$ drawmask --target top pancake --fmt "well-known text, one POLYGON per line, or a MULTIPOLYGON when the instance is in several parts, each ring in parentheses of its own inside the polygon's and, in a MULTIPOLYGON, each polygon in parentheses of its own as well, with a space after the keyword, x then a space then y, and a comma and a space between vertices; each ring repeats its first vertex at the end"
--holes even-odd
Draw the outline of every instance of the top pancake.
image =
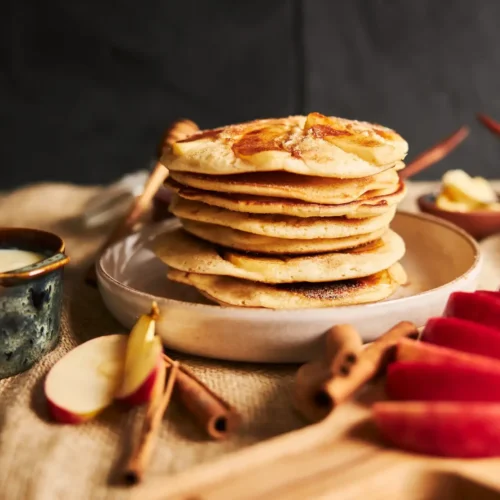
POLYGON ((284 172, 262 172, 222 176, 197 174, 182 172, 171 172, 170 177, 182 185, 206 191, 210 191, 292 199, 319 204, 343 204, 358 200, 362 195, 376 190, 378 195, 392 194, 398 188, 399 178, 396 169, 392 168, 373 176, 356 179, 339 179, 300 175, 284 172))
POLYGON ((201 132, 183 140, 175 142, 162 156, 161 161, 170 171, 181 171, 213 175, 225 175, 249 172, 284 171, 305 175, 339 178, 360 178, 370 176, 395 166, 407 155, 408 145, 402 137, 392 130, 377 124, 324 116, 318 113, 312 113, 307 116, 294 116, 286 118, 258 120, 201 132))

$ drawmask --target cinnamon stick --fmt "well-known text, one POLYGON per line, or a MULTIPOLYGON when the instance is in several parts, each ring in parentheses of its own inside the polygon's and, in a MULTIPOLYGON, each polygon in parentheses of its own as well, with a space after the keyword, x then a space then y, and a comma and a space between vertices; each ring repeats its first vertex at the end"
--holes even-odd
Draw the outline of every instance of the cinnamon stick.
POLYGON ((363 346, 363 342, 359 334, 353 326, 348 324, 341 324, 333 327, 326 333, 326 350, 327 362, 330 367, 330 372, 331 376, 347 376, 350 372, 352 366, 356 363, 359 354, 363 346))
POLYGON ((310 422, 316 422, 322 419, 324 415, 324 411, 322 407, 318 408, 315 400, 315 396, 326 380, 328 380, 331 376, 330 368, 325 359, 318 359, 304 364, 300 367, 295 376, 294 389, 292 395, 292 404, 298 412, 310 422))
POLYGON ((328 413, 336 406, 348 399, 367 382, 372 379, 387 367, 388 363, 392 360, 397 343, 400 339, 409 337, 418 338, 418 328, 411 322, 403 321, 393 327, 366 347, 360 354, 358 360, 352 367, 350 374, 346 377, 334 377, 324 383, 314 396, 315 401, 317 406, 322 407, 328 413))
MULTIPOLYGON (((181 402, 194 417, 200 425, 204 428, 208 435, 214 439, 220 440, 225 438, 238 427, 241 421, 240 416, 235 409, 212 391, 189 370, 180 364, 175 393, 181 402)), ((174 361, 170 357, 164 355, 165 362, 170 366, 174 361)))
POLYGON ((314 399, 315 395, 325 382, 335 376, 347 376, 356 361, 363 346, 361 337, 352 325, 342 324, 332 327, 325 335, 325 355, 320 359, 309 362, 300 367, 296 375, 293 397, 293 404, 298 411, 310 421, 319 421, 323 415, 323 410, 317 408, 314 399))
MULTIPOLYGON (((158 190, 162 186, 168 175, 168 171, 166 167, 158 161, 147 180, 142 194, 135 199, 127 214, 115 227, 99 250, 97 255, 100 256, 105 249, 115 242, 133 232, 135 226, 146 212, 158 190)), ((195 133, 199 130, 198 126, 190 120, 182 119, 175 122, 167 129, 161 142, 159 156, 176 141, 186 138, 195 133)), ((95 286, 97 281, 95 261, 89 268, 85 276, 85 282, 90 285, 95 286)))
POLYGON ((168 371, 168 379, 167 384, 164 390, 165 376, 167 369, 166 365, 162 365, 163 372, 157 380, 157 385, 155 386, 153 396, 148 406, 139 441, 127 465, 125 473, 125 481, 129 484, 136 484, 141 481, 143 477, 151 456, 157 435, 165 412, 169 404, 178 373, 179 369, 179 362, 173 362, 168 371))
POLYGON ((492 132, 497 135, 500 135, 500 123, 488 116, 484 114, 480 113, 477 114, 477 119, 492 132))
POLYGON ((469 129, 467 126, 463 126, 448 137, 433 146, 420 154, 410 163, 405 168, 399 172, 400 178, 407 179, 413 176, 443 159, 464 141, 469 134, 469 129))
MULTIPOLYGON (((297 373, 294 392, 294 404, 297 410, 310 421, 319 421, 326 417, 335 407, 348 399, 367 382, 384 370, 394 354, 396 344, 402 338, 411 337, 418 338, 418 330, 414 324, 405 321, 399 323, 363 349, 356 351, 356 358, 354 362, 349 364, 349 370, 347 374, 337 372, 332 374, 332 363, 336 364, 339 359, 335 354, 331 359, 326 358, 308 363, 302 366, 297 373)), ((351 339, 355 329, 342 326, 341 336, 351 339)), ((331 354, 331 350, 327 349, 327 354, 331 354)), ((340 349, 339 352, 347 352, 340 349)))

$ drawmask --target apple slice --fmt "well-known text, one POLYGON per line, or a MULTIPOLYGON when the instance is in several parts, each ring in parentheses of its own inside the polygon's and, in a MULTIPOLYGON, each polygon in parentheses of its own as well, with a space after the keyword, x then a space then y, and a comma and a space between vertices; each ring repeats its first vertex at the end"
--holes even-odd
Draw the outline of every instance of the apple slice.
POLYGON ((153 303, 150 313, 146 315, 141 315, 130 333, 126 352, 125 365, 122 383, 116 393, 116 399, 129 405, 137 405, 146 403, 150 400, 156 380, 160 372, 160 368, 164 362, 162 358, 162 345, 159 337, 155 335, 155 327, 159 312, 157 305, 153 303))
POLYGON ((455 317, 471 321, 498 329, 500 329, 500 299, 494 298, 491 294, 462 292, 455 292, 450 295, 445 309, 444 316, 449 317, 455 317))
POLYGON ((452 362, 436 363, 417 361, 393 362, 388 368, 388 373, 386 383, 386 391, 391 399, 404 400, 465 401, 476 401, 481 402, 491 401, 500 402, 500 368, 482 364, 465 366, 452 362))
POLYGON ((390 442, 400 448, 409 451, 445 457, 468 458, 476 458, 500 456, 500 404, 486 403, 408 402, 383 402, 374 404, 373 409, 375 421, 382 435, 390 442))
POLYGON ((127 336, 118 334, 96 338, 84 343, 72 350, 56 363, 49 372, 44 387, 50 413, 57 422, 76 424, 87 421, 96 415, 112 403, 117 389, 120 385, 123 375, 125 356, 127 348, 127 336))
POLYGON ((457 318, 451 318, 437 317, 428 320, 421 336, 421 341, 450 348, 470 353, 486 356, 493 358, 500 359, 500 331, 493 328, 478 324, 473 322, 457 318))
POLYGON ((453 363, 462 366, 477 366, 485 369, 500 370, 500 361, 485 356, 463 352, 445 347, 435 345, 421 341, 417 341, 409 339, 403 339, 398 342, 396 350, 396 361, 421 361, 438 364, 453 363))
POLYGON ((500 293, 499 291, 483 290, 477 290, 475 293, 477 294, 489 296, 497 300, 500 300, 500 293))

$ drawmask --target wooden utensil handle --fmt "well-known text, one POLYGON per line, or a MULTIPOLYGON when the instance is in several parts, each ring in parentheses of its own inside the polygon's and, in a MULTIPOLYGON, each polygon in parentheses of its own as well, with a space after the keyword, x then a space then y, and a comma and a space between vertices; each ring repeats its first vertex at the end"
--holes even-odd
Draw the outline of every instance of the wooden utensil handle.
POLYGON ((465 140, 469 134, 469 127, 463 126, 446 138, 420 154, 402 170, 399 173, 400 178, 405 180, 410 178, 445 158, 449 154, 465 140))
MULTIPOLYGON (((146 183, 142 194, 136 198, 125 217, 119 222, 100 248, 97 254, 98 259, 103 251, 112 244, 133 232, 134 227, 148 208, 157 192, 167 178, 168 174, 167 168, 158 161, 150 175, 146 183)), ((186 119, 181 119, 176 121, 167 129, 162 140, 160 148, 160 155, 176 141, 181 140, 194 134, 199 130, 198 126, 190 120, 186 119)), ((85 276, 85 282, 92 286, 96 286, 97 281, 96 268, 96 260, 93 260, 85 276)))

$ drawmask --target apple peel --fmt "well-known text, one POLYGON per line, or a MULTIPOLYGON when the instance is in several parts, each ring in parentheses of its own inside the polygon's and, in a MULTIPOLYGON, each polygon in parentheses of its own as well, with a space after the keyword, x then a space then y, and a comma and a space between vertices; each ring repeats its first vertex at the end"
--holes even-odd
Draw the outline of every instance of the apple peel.
POLYGON ((455 401, 500 402, 500 368, 494 367, 490 364, 478 364, 460 365, 454 362, 447 362, 437 363, 417 361, 394 362, 389 366, 386 384, 386 391, 390 398, 398 400, 431 401, 455 401))
POLYGON ((475 294, 483 295, 491 297, 497 300, 500 300, 500 291, 484 290, 476 290, 475 294))
POLYGON ((466 458, 480 458, 500 456, 500 404, 482 403, 412 402, 380 402, 373 405, 373 413, 377 427, 385 439, 400 448, 408 451, 445 457, 466 458))
POLYGON ((500 331, 493 328, 475 323, 467 320, 456 318, 451 318, 438 317, 429 319, 422 333, 421 338, 423 342, 473 354, 481 355, 493 358, 500 359, 500 331))
POLYGON ((498 329, 500 329, 500 300, 491 294, 467 292, 455 292, 450 295, 443 315, 446 317, 453 317, 468 320, 480 324, 498 329))
POLYGON ((481 355, 463 352, 453 349, 424 342, 407 339, 403 339, 398 342, 396 353, 396 361, 421 361, 429 363, 444 364, 451 363, 467 367, 472 365, 481 366, 484 370, 489 367, 493 370, 500 370, 500 361, 481 355))

